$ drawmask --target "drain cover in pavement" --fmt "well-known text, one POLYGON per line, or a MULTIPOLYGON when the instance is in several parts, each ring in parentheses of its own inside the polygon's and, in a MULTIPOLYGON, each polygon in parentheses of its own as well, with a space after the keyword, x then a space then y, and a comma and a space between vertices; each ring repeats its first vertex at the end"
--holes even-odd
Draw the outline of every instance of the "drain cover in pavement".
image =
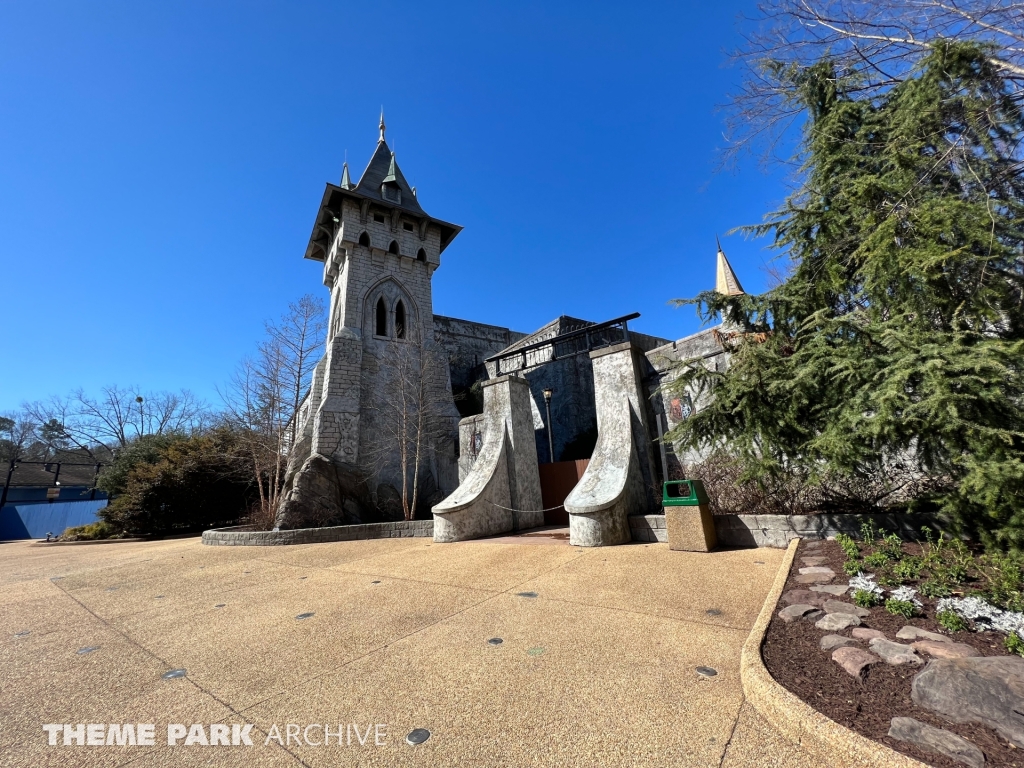
POLYGON ((530 591, 532 592, 523 592, 517 593, 516 592, 517 596, 529 598, 534 598, 538 597, 538 593, 530 591))
POLYGON ((700 675, 707 677, 712 677, 717 675, 717 671, 712 668, 704 666, 696 666, 696 672, 700 675))
POLYGON ((428 740, 431 734, 429 730, 425 729, 414 729, 407 735, 406 740, 408 744, 416 746, 423 743, 428 740))
POLYGON ((180 668, 178 669, 173 669, 163 674, 162 677, 164 679, 176 679, 181 678, 186 676, 186 670, 180 668))
POLYGON ((99 649, 99 646, 91 646, 87 647, 80 648, 77 652, 77 654, 82 655, 90 653, 95 651, 99 649))
POLYGON ((316 614, 313 612, 309 612, 305 613, 301 613, 295 617, 297 620, 301 620, 309 618, 316 614))
POLYGON ((491 638, 487 640, 488 644, 495 645, 499 645, 503 643, 503 642, 502 638, 500 638, 494 637, 496 638, 491 638))

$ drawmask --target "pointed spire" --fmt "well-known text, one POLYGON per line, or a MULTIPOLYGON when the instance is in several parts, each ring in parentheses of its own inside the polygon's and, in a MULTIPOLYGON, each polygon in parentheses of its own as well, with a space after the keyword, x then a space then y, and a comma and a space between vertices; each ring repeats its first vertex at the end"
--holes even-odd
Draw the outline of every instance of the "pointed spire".
POLYGON ((381 111, 379 127, 380 133, 379 139, 379 143, 385 142, 385 132, 386 128, 384 116, 384 111, 382 106, 381 111))
POLYGON ((397 182, 396 157, 394 152, 392 152, 388 173, 382 181, 382 183, 393 182, 397 182))
POLYGON ((717 254, 716 277, 716 284, 715 289, 718 293, 729 296, 742 295, 745 293, 731 266, 728 261, 716 234, 717 254))
POLYGON ((353 186, 350 178, 348 165, 346 161, 343 166, 343 171, 340 185, 342 189, 351 190, 353 186))

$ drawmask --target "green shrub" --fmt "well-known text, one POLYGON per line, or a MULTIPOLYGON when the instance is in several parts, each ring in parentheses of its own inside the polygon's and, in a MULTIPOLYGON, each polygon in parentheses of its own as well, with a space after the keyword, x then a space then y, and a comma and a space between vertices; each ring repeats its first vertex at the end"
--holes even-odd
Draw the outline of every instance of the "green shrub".
POLYGON ((248 465, 238 457, 242 455, 237 434, 223 428, 199 437, 175 439, 161 451, 159 461, 135 465, 128 472, 124 492, 98 513, 100 517, 117 529, 129 533, 149 534, 202 529, 235 523, 253 503, 257 489, 248 465))
POLYGON ((967 620, 952 611, 944 611, 935 616, 940 625, 951 632, 965 631, 969 629, 969 624, 967 620))
POLYGON ((843 563, 843 569, 846 574, 850 576, 854 576, 863 571, 864 567, 863 563, 858 559, 849 559, 843 563))
POLYGON ((863 608, 870 608, 881 603, 881 598, 877 593, 867 590, 856 590, 853 595, 853 599, 855 604, 863 608))
POLYGON ((114 538, 118 538, 120 534, 117 528, 102 520, 87 525, 67 528, 60 538, 65 541, 75 541, 100 540, 114 538))
POLYGON ((950 588, 945 584, 941 582, 932 580, 926 580, 919 585, 919 591, 924 596, 932 599, 947 597, 951 594, 950 588))
POLYGON ((887 565, 889 561, 889 557, 883 552, 875 552, 863 558, 864 564, 870 569, 875 570, 883 567, 887 565))
POLYGON ((859 559, 860 555, 859 548, 855 540, 849 535, 840 533, 836 535, 835 540, 842 550, 848 559, 852 560, 859 559))
POLYGON ((915 580, 919 578, 923 567, 923 563, 921 558, 913 556, 907 556, 893 565, 892 571, 894 576, 901 581, 915 580))
POLYGON ((885 601, 885 608, 887 612, 893 615, 901 616, 908 619, 914 615, 916 608, 912 602, 905 600, 899 600, 891 598, 885 601))
POLYGON ((887 587, 893 587, 900 586, 903 582, 903 580, 898 578, 888 571, 887 570, 883 570, 876 573, 876 580, 879 585, 887 587))
POLYGON ((878 551, 882 553, 888 558, 892 560, 899 560, 903 557, 902 544, 902 539, 896 533, 883 537, 878 544, 878 551))
POLYGON ((1005 648, 1011 653, 1021 656, 1024 656, 1024 639, 1022 639, 1015 633, 1011 632, 1007 636, 1004 641, 1005 648))
POLYGON ((873 544, 879 533, 879 532, 873 521, 868 520, 861 525, 861 539, 867 544, 873 544))
POLYGON ((1002 609, 1017 612, 1024 611, 1024 556, 1020 553, 990 553, 979 558, 977 565, 982 578, 987 582, 986 599, 992 604, 1002 609))

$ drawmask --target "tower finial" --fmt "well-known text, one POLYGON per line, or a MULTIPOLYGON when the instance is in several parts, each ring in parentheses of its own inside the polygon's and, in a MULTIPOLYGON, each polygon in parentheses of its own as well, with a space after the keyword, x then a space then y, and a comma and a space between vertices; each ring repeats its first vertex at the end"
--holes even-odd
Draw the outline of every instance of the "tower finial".
POLYGON ((719 253, 723 252, 721 246, 719 238, 716 232, 716 240, 717 250, 719 253))
POLYGON ((385 133, 386 127, 385 123, 383 106, 381 106, 381 111, 379 127, 380 133, 379 142, 385 142, 385 133))

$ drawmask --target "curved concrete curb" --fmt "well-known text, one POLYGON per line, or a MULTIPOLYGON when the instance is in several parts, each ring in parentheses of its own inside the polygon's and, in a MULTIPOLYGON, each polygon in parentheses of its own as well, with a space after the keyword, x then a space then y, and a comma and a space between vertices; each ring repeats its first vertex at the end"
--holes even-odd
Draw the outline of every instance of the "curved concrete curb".
POLYGON ((812 708, 773 679, 764 665, 761 654, 764 637, 786 583, 799 541, 795 538, 790 543, 770 592, 748 638, 743 646, 741 658, 741 681, 745 697, 781 734, 822 758, 825 765, 873 768, 884 765, 893 768, 928 768, 927 765, 845 728, 812 708))
POLYGON ((319 528, 293 529, 281 531, 254 531, 245 526, 206 530, 202 535, 202 545, 250 546, 273 546, 389 538, 428 537, 433 536, 433 520, 414 520, 410 521, 349 525, 319 528))

